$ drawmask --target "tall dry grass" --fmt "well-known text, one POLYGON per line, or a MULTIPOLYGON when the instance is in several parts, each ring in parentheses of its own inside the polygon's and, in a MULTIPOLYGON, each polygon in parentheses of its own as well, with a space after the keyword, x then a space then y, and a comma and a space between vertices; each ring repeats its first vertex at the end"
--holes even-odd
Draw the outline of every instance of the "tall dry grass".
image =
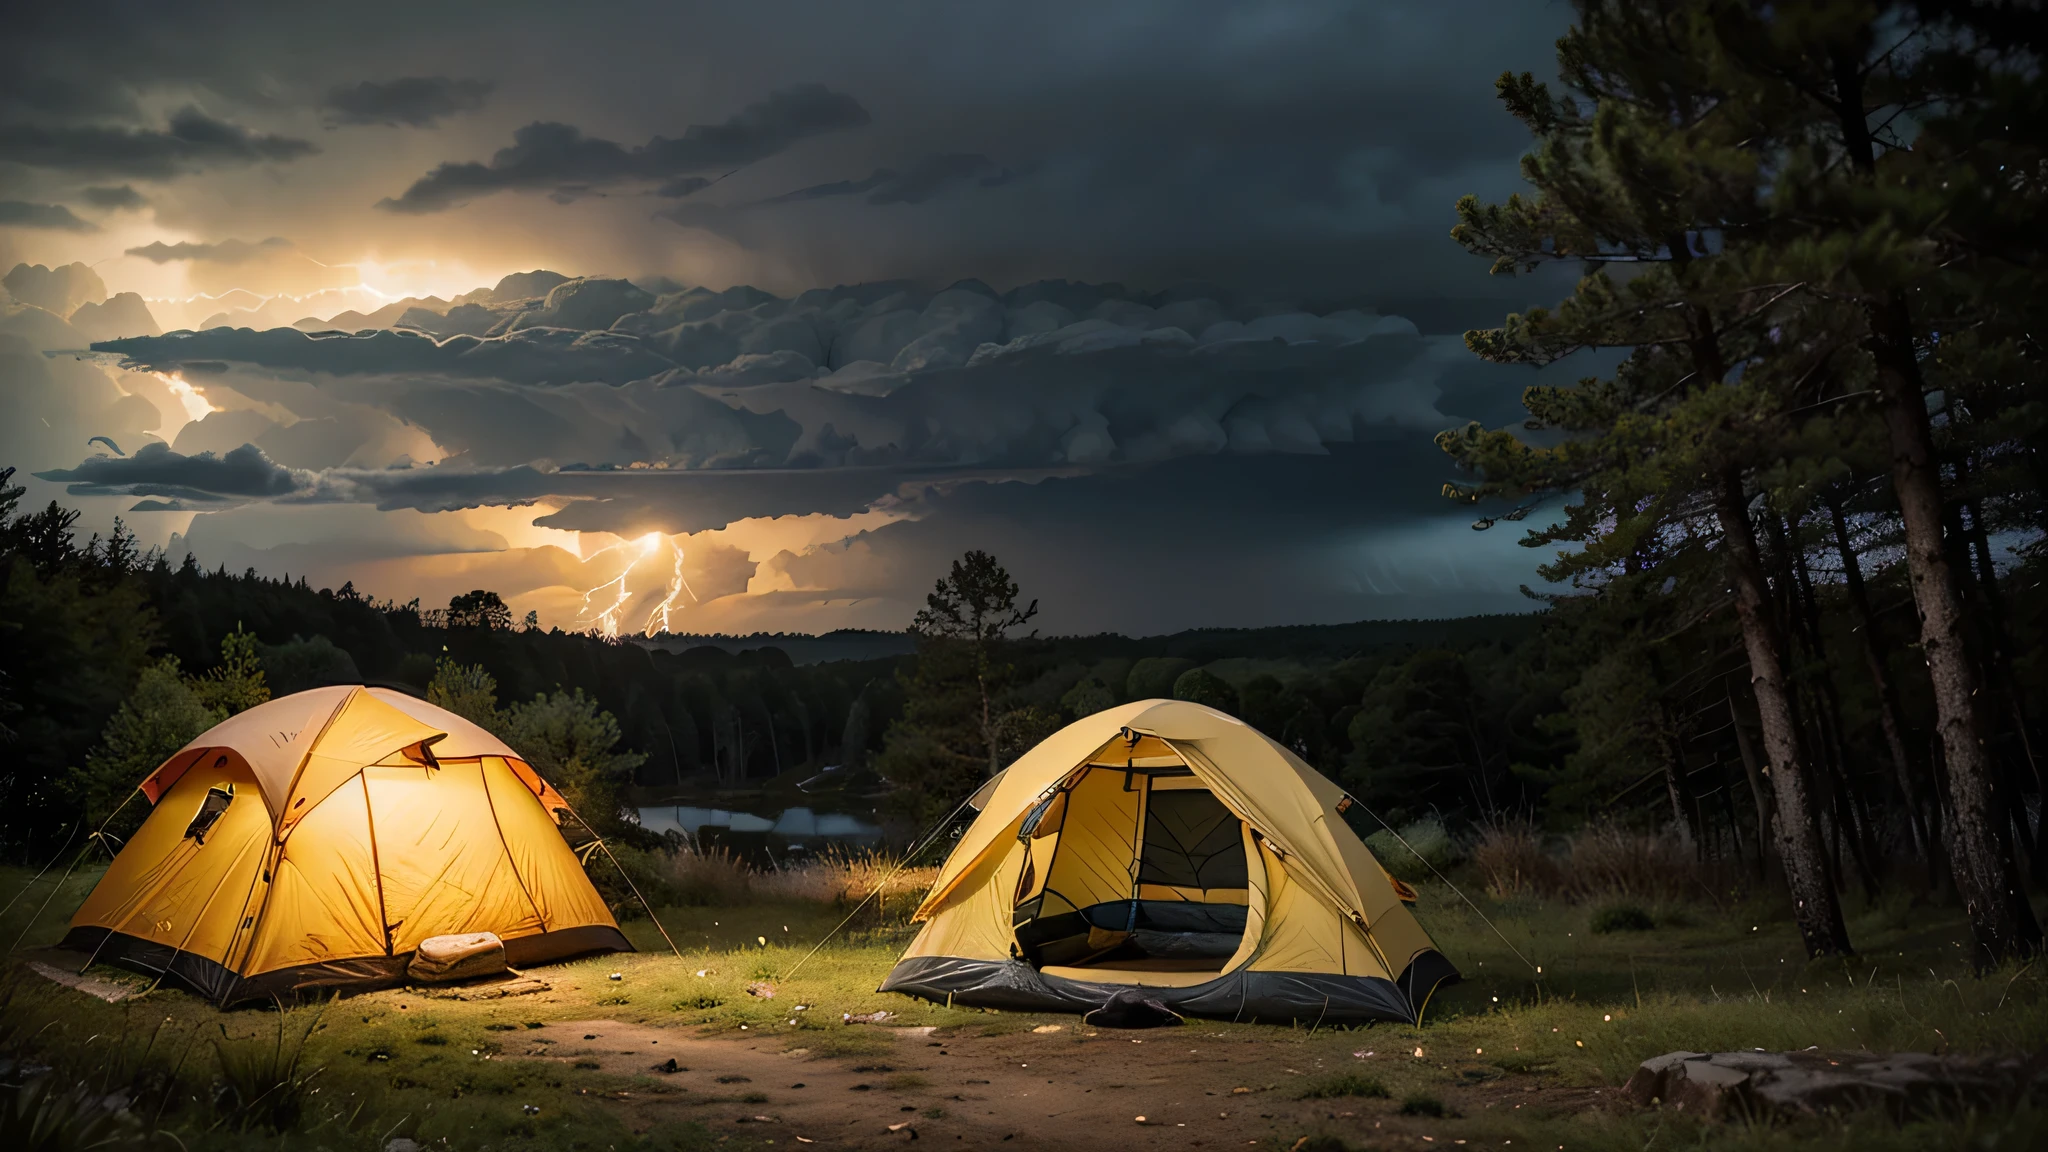
POLYGON ((1525 824, 1496 824, 1485 827, 1471 850, 1471 863, 1482 879, 1485 891, 1495 899, 1504 900, 1523 896, 1546 895, 1560 890, 1563 885, 1563 868, 1560 862, 1545 849, 1540 836, 1533 827, 1525 824))
POLYGON ((899 859, 890 855, 853 852, 834 848, 799 863, 787 863, 771 869, 755 869, 722 848, 708 851, 680 850, 661 856, 656 869, 671 903, 701 906, 737 906, 760 901, 807 902, 833 906, 857 904, 878 892, 885 901, 920 897, 937 877, 937 866, 899 867, 899 859))
POLYGON ((1654 902, 1697 899, 1706 893, 1698 861, 1673 835, 1628 829, 1612 822, 1589 825, 1563 839, 1555 851, 1531 825, 1499 824, 1485 828, 1472 848, 1471 859, 1489 894, 1498 899, 1531 896, 1580 902, 1614 898, 1654 902))

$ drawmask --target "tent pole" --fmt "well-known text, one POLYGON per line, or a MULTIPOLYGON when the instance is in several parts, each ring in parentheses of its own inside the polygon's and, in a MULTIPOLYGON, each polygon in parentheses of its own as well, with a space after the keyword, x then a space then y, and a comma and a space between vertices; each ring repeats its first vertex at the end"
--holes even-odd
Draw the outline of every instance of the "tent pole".
POLYGON ((972 793, 929 830, 926 839, 909 850, 897 864, 876 886, 841 922, 826 933, 781 979, 788 980, 835 935, 855 918, 868 902, 886 890, 887 883, 935 841, 938 835, 974 798, 972 793))
POLYGON ((610 849, 604 837, 582 817, 572 806, 568 806, 565 796, 564 801, 566 809, 595 837, 597 846, 604 851, 627 884, 629 889, 647 913, 651 921, 677 958, 681 958, 680 951, 659 920, 654 911, 610 849))
POLYGON ((1540 976, 1541 968, 1531 962, 1479 908, 1469 897, 1431 864, 1402 837, 1399 832, 1347 791, 1344 795, 1352 804, 1373 817, 1378 822, 1405 848, 1428 868, 1432 874, 1458 895, 1522 962, 1540 976))
POLYGON ((62 858, 76 834, 78 825, 74 824, 67 835, 67 839, 60 847, 59 851, 45 867, 26 883, 4 907, 0 907, 0 915, 4 915, 37 882, 52 868, 57 860, 62 858))
MULTIPOLYGON (((51 893, 38 908, 8 950, 10 954, 16 950, 32 929, 35 923, 53 900, 78 864, 90 850, 90 843, 78 855, 56 883, 51 893)), ((59 853, 38 875, 37 880, 47 872, 69 847, 79 827, 74 825, 59 853)), ((24 885, 21 895, 26 893, 28 885, 24 885)), ((9 909, 15 901, 10 901, 9 909)), ((30 886, 36 881, 32 880, 30 886)), ((18 901, 20 893, 16 898, 18 901)))
MULTIPOLYGON (((106 838, 103 832, 135 796, 142 793, 140 787, 130 792, 92 835, 93 839, 105 846, 106 838)), ((86 961, 78 970, 78 974, 83 975, 95 963, 106 942, 110 940, 115 931, 110 928, 89 955, 86 961)), ((118 851, 110 850, 110 861, 118 856, 118 851)))

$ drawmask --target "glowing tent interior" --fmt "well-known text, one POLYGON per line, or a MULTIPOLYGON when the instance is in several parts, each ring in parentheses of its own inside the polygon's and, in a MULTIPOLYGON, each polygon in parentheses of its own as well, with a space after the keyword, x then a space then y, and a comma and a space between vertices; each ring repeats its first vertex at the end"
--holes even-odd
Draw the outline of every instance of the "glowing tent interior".
POLYGON ((422 939, 488 930, 504 939, 508 963, 531 964, 597 951, 632 949, 554 822, 565 802, 518 754, 481 727, 421 700, 382 688, 335 685, 280 697, 231 717, 174 754, 139 786, 154 808, 74 917, 63 947, 172 978, 222 1005, 325 988, 364 989, 397 983, 422 939))
POLYGON ((1247 1020, 1418 1021, 1433 990, 1457 975, 1405 905, 1406 887, 1391 879, 1341 814, 1350 803, 1342 790, 1274 741, 1233 717, 1188 701, 1145 700, 1106 710, 1073 723, 1029 751, 982 791, 982 811, 962 836, 914 917, 925 925, 880 988, 960 1004, 1018 1010, 1088 1010, 1123 988, 1137 987, 1180 1013, 1247 1020))

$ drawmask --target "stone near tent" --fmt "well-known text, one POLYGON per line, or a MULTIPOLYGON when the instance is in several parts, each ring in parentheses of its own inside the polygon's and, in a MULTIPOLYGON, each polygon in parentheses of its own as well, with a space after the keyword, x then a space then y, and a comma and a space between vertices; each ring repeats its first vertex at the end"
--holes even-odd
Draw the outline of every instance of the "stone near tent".
MULTIPOLYGON (((551 985, 544 981, 530 977, 515 975, 514 978, 501 981, 430 987, 423 990, 425 995, 438 999, 461 1001, 483 1001, 551 991, 551 985)), ((514 974, 509 969, 507 975, 514 974)))
POLYGON ((408 977, 423 983, 444 983, 498 974, 507 971, 504 943, 494 932, 479 932, 431 937, 421 942, 407 968, 408 977))
POLYGON ((1829 1054, 1812 1049, 1795 1052, 1673 1052, 1644 1061, 1623 1089, 1638 1104, 1664 1106, 1714 1119, 1742 1116, 1818 1114, 1878 1107, 1900 1117, 1957 1108, 2011 1105, 2048 1085, 2041 1059, 1985 1059, 1908 1052, 1882 1056, 1871 1053, 1829 1054))

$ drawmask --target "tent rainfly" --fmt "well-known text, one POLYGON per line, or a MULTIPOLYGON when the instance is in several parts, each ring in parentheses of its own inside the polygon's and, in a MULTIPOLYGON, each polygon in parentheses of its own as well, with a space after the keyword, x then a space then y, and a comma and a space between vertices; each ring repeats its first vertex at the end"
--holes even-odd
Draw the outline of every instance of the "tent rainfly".
POLYGON ((981 813, 965 831, 913 919, 925 925, 880 988, 974 1007, 1085 1012, 1131 986, 1185 1014, 1242 1020, 1418 1023, 1435 987, 1458 976, 1404 904, 1414 895, 1387 874, 1341 814, 1351 803, 1340 789, 1276 742, 1233 717, 1191 702, 1147 699, 1077 720, 1025 754, 977 795, 981 813))
POLYGON ((139 786, 154 808, 76 914, 63 947, 168 977, 223 1005, 325 988, 361 990, 399 983, 419 942, 433 936, 488 931, 503 937, 507 962, 528 965, 591 952, 632 949, 556 826, 554 812, 567 804, 518 754, 481 727, 421 700, 384 689, 335 685, 281 697, 230 717, 173 755, 139 786))

